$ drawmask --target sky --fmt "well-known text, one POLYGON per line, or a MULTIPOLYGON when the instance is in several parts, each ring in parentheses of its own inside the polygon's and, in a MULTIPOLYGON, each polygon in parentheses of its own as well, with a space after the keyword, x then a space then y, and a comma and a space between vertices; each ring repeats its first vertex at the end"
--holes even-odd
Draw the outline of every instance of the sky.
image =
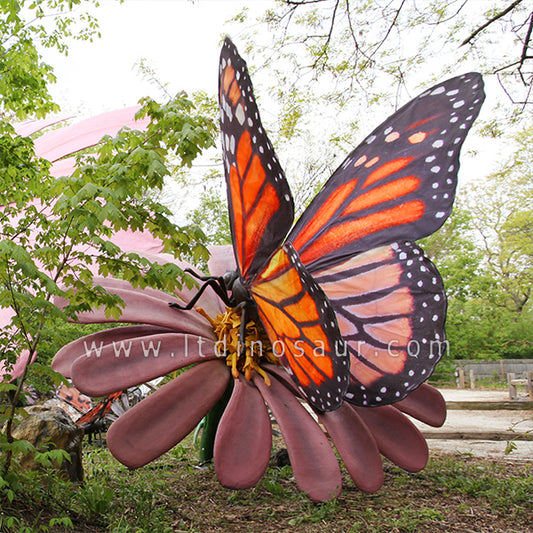
MULTIPOLYGON (((98 19, 101 36, 93 41, 70 41, 68 56, 47 50, 43 51, 44 58, 53 68, 58 81, 49 88, 54 100, 60 105, 62 114, 83 118, 137 104, 141 98, 149 96, 161 102, 166 100, 157 86, 144 78, 137 66, 141 59, 152 69, 171 95, 183 90, 189 93, 200 90, 215 96, 218 90, 218 66, 222 36, 226 35, 225 23, 246 5, 250 11, 260 13, 274 2, 270 0, 254 0, 250 2, 239 0, 127 0, 121 4, 114 0, 100 0, 100 6, 92 12, 98 19)), ((186 223, 186 211, 197 202, 201 189, 189 190, 186 202, 181 187, 171 180, 167 180, 167 187, 162 201, 172 210, 174 223, 186 223)), ((211 159, 198 158, 191 172, 191 180, 198 181, 195 172, 204 175, 206 163, 212 164, 211 159)))
POLYGON ((242 9, 245 4, 252 9, 261 10, 273 2, 261 0, 250 2, 227 0, 127 0, 121 4, 114 0, 101 0, 100 6, 93 11, 98 20, 102 37, 92 42, 71 42, 68 56, 46 51, 45 58, 54 68, 58 81, 52 88, 52 93, 64 113, 93 114, 136 104, 141 97, 149 95, 155 97, 160 96, 156 87, 143 79, 135 65, 144 58, 148 66, 156 71, 160 81, 168 84, 169 92, 204 90, 216 95, 220 43, 226 21, 242 9))
MULTIPOLYGON (((121 4, 114 0, 102 0, 93 13, 98 19, 102 36, 93 42, 71 42, 67 57, 55 52, 45 51, 45 60, 53 66, 58 82, 50 88, 55 100, 60 105, 63 113, 81 118, 136 104, 143 96, 150 96, 159 101, 164 100, 158 88, 143 77, 136 66, 142 58, 155 71, 160 81, 167 84, 169 93, 175 94, 182 89, 190 93, 201 89, 212 95, 216 94, 218 82, 217 76, 221 39, 228 30, 227 21, 245 6, 253 13, 260 14, 275 2, 271 0, 193 0, 126 0, 121 4)), ((486 139, 473 157, 463 150, 460 180, 480 173, 479 166, 492 170, 497 162, 499 147, 488 147, 486 139)), ((239 34, 231 34, 238 47, 239 34)), ((264 116, 268 109, 261 109, 264 116)), ((361 138, 368 132, 361 131, 361 138)), ((177 206, 174 211, 183 209, 177 206)), ((173 195, 180 196, 174 190, 173 195)))

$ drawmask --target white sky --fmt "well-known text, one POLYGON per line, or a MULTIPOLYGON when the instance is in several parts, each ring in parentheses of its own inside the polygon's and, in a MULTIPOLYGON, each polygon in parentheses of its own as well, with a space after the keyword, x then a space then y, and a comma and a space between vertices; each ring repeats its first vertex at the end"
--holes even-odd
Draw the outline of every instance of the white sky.
POLYGON ((147 64, 157 72, 160 81, 168 84, 168 90, 172 95, 181 90, 189 92, 201 89, 216 95, 220 41, 226 21, 241 10, 245 4, 253 9, 263 10, 272 1, 256 0, 249 2, 226 0, 127 0, 122 5, 113 0, 102 0, 100 6, 93 11, 99 22, 102 37, 92 42, 71 42, 68 57, 46 51, 45 58, 54 68, 58 82, 52 87, 52 94, 66 113, 94 114, 136 104, 142 96, 159 96, 155 87, 143 78, 134 65, 144 58, 147 64))
MULTIPOLYGON (((216 96, 218 88, 218 65, 222 38, 225 34, 225 23, 246 5, 250 11, 260 13, 274 2, 270 0, 193 0, 125 0, 121 5, 115 0, 100 0, 100 6, 92 11, 98 20, 101 37, 92 42, 70 41, 68 57, 45 49, 43 56, 54 69, 57 81, 50 89, 55 101, 60 105, 63 113, 81 118, 134 105, 143 97, 150 96, 160 102, 166 99, 155 85, 145 79, 136 66, 143 58, 172 96, 183 89, 189 93, 200 90, 216 96)), ((185 204, 182 189, 169 179, 164 200, 175 214, 174 222, 185 223, 185 211, 197 202, 192 195, 201 193, 189 191, 185 204)), ((203 175, 205 167, 197 171, 203 175)), ((199 177, 191 175, 193 181, 199 177)))
MULTIPOLYGON (((92 42, 71 42, 68 56, 46 51, 45 60, 53 66, 58 82, 51 88, 53 96, 64 112, 82 117, 133 105, 145 96, 152 96, 161 102, 163 98, 157 88, 142 77, 135 65, 142 59, 156 72, 160 81, 168 84, 168 90, 172 95, 183 89, 189 92, 203 90, 210 94, 216 94, 218 81, 217 77, 221 38, 227 30, 226 22, 246 6, 253 13, 260 13, 273 4, 272 0, 156 0, 126 0, 121 5, 115 0, 101 0, 100 6, 93 11, 99 22, 102 37, 92 42)), ((478 153, 472 158, 463 150, 461 177, 479 174, 479 165, 493 170, 499 149, 486 141, 477 147, 478 153)), ((238 46, 239 35, 231 35, 238 46)), ((361 140, 368 131, 361 131, 361 140)), ((262 109, 263 116, 268 110, 262 109)))

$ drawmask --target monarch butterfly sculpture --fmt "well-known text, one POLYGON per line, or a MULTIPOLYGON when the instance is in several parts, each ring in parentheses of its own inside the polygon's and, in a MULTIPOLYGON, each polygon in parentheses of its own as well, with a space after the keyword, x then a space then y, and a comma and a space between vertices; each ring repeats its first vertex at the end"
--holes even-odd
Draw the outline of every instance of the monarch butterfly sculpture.
MULTIPOLYGON (((175 294, 180 300, 168 306, 168 292, 133 287, 125 280, 101 278, 97 283, 125 301, 121 322, 135 324, 101 331, 71 343, 57 353, 52 364, 86 394, 103 397, 185 367, 184 371, 115 420, 106 435, 110 452, 127 467, 136 468, 151 462, 186 437, 208 413, 214 423, 210 432, 215 471, 223 486, 241 490, 256 485, 267 469, 272 451, 272 427, 267 405, 281 428, 297 485, 315 502, 339 496, 343 480, 331 439, 354 483, 368 493, 381 488, 384 478, 381 454, 409 472, 424 468, 429 454, 424 437, 404 412, 429 425, 441 426, 445 417, 445 402, 436 389, 424 384, 445 349, 445 293, 439 273, 413 241, 437 230, 451 212, 459 163, 459 151, 484 99, 480 74, 471 73, 446 81, 424 92, 384 122, 351 153, 293 226, 294 208, 291 193, 278 160, 262 126, 246 66, 228 38, 221 51, 219 82, 222 140, 233 248, 215 246, 208 266, 213 276, 200 276, 191 267, 187 270, 205 282, 197 293, 184 287, 175 294), (257 357, 252 350, 256 342, 269 348, 257 357), (301 404, 304 397, 312 407, 314 416, 301 404), (87 346, 100 346, 96 358, 87 346)), ((110 322, 102 309, 78 315, 82 322, 110 322)), ((174 258, 158 256, 164 263, 174 258)))
MULTIPOLYGON (((413 241, 435 232, 451 213, 456 186, 460 149, 484 99, 482 76, 474 72, 450 79, 422 93, 381 124, 347 157, 293 226, 294 208, 291 192, 278 159, 262 125, 247 68, 230 39, 226 38, 221 51, 219 79, 220 124, 233 246, 238 269, 220 278, 201 278, 217 292, 228 305, 242 307, 242 328, 248 316, 258 315, 279 358, 298 389, 316 409, 324 412, 337 409, 344 399, 361 406, 379 406, 399 401, 428 378, 446 348, 445 333, 446 296, 439 272, 413 241)), ((179 308, 192 308, 195 298, 186 307, 170 304, 179 308)))

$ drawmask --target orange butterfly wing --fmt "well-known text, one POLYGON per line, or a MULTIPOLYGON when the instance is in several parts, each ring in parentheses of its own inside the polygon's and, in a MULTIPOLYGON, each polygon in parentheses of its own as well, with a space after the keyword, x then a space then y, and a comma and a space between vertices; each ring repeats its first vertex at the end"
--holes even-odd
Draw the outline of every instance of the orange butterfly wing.
POLYGON ((359 254, 340 264, 315 273, 314 277, 328 297, 336 313, 340 331, 347 344, 350 357, 350 384, 346 396, 347 400, 358 405, 373 406, 388 404, 400 400, 426 380, 447 348, 444 329, 446 310, 446 300, 442 279, 433 264, 426 258, 419 247, 409 242, 401 242, 378 248, 359 254))
POLYGON ((415 240, 431 234, 439 228, 450 214, 455 194, 459 164, 459 153, 468 131, 479 112, 484 99, 482 77, 476 73, 470 73, 446 81, 426 91, 403 107, 377 128, 351 153, 310 204, 291 232, 288 238, 311 273, 347 259, 356 253, 399 240, 415 240))
POLYGON ((239 55, 230 40, 226 39, 222 48, 220 62, 219 93, 221 132, 233 245, 240 272, 244 279, 251 280, 266 263, 272 254, 283 242, 293 222, 294 210, 291 193, 274 150, 262 126, 245 62, 239 55))
POLYGON ((246 65, 229 39, 225 39, 221 54, 219 86, 222 142, 233 244, 241 278, 256 304, 260 318, 274 347, 278 347, 281 361, 298 386, 301 393, 307 397, 312 405, 323 411, 334 409, 340 405, 348 383, 348 359, 345 349, 339 358, 335 351, 343 344, 333 312, 323 292, 301 264, 291 245, 281 247, 294 219, 293 202, 289 187, 273 148, 262 126, 246 65))
POLYGON ((424 344, 445 341, 444 328, 446 305, 441 278, 434 267, 409 240, 416 240, 437 230, 450 214, 454 198, 461 146, 484 100, 482 77, 474 72, 448 80, 422 93, 385 121, 352 152, 311 203, 283 243, 293 219, 293 202, 277 158, 260 122, 246 65, 227 38, 221 54, 220 81, 221 126, 233 243, 242 281, 252 294, 271 340, 292 347, 281 360, 314 406, 321 408, 345 386, 348 357, 351 363, 351 376, 346 398, 361 405, 379 405, 399 400, 428 377, 443 350, 432 354, 424 344), (330 350, 341 333, 347 339, 347 356, 330 350), (329 350, 325 360, 317 359, 314 349, 325 340, 329 350), (411 353, 415 342, 421 348, 416 358, 411 353))

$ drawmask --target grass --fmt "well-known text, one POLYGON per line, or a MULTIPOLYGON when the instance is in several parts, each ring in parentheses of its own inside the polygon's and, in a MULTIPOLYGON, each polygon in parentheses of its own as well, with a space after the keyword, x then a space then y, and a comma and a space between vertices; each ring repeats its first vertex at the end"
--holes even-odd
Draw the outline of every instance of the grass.
POLYGON ((475 531, 526 532, 533 522, 533 472, 531 464, 496 463, 465 456, 436 456, 431 459, 426 469, 416 474, 408 474, 385 460, 385 484, 381 490, 371 495, 361 493, 343 472, 343 492, 339 498, 322 504, 313 504, 298 490, 290 467, 270 467, 257 487, 242 491, 225 490, 217 481, 212 466, 199 469, 190 439, 148 466, 132 471, 119 464, 105 448, 87 447, 84 453, 85 483, 78 487, 61 479, 51 470, 21 476, 21 483, 12 502, 6 498, 0 502, 0 532, 34 532, 42 531, 87 533, 104 532, 120 533, 215 532, 266 532, 317 533, 475 531))

